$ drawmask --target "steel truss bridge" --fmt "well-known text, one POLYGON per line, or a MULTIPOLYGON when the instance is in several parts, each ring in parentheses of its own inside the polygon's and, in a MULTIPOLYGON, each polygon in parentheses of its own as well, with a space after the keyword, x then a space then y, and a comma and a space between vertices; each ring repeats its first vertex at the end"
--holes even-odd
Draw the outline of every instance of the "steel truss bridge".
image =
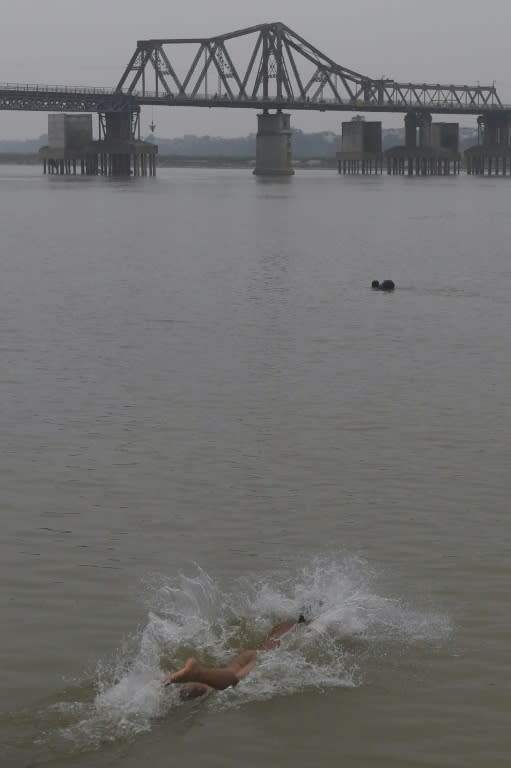
POLYGON ((481 114, 511 110, 501 103, 494 84, 488 86, 450 85, 399 82, 386 78, 374 79, 338 64, 281 22, 255 26, 210 38, 140 40, 115 89, 89 88, 27 84, 0 84, 0 110, 83 112, 138 112, 141 106, 207 107, 242 108, 265 110, 295 110, 381 112, 406 112, 413 111, 446 114, 481 114))
POLYGON ((100 88, 61 86, 55 85, 0 83, 0 110, 36 111, 51 112, 95 112, 100 113, 126 111, 136 111, 138 107, 136 100, 112 89, 100 88))

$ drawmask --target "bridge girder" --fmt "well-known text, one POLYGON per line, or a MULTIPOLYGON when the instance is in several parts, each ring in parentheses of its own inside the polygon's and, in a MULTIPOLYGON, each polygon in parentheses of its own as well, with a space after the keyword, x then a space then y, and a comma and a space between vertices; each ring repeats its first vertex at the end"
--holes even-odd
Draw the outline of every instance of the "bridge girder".
POLYGON ((140 111, 140 107, 131 96, 106 89, 94 88, 77 88, 62 86, 55 86, 8 84, 0 84, 0 110, 36 111, 59 112, 127 112, 134 113, 140 111))
POLYGON ((474 113, 503 107, 495 86, 414 83, 398 82, 387 78, 375 79, 338 64, 281 22, 250 27, 210 38, 138 40, 137 46, 117 86, 116 91, 135 97, 139 103, 196 106, 224 106, 328 110, 405 111, 409 109, 461 113, 474 113))

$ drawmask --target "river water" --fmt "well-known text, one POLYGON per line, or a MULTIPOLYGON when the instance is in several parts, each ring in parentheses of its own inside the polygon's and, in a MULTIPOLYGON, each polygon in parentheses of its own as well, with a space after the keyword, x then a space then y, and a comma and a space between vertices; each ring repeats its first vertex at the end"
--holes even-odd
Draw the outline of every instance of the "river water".
POLYGON ((508 181, 476 178, 343 178, 330 171, 302 171, 291 179, 264 182, 244 170, 162 169, 156 179, 125 180, 44 178, 38 168, 0 168, 1 521, 0 760, 2 766, 235 766, 463 767, 508 765, 511 740, 509 727, 511 496, 511 267, 508 181), (258 645, 275 622, 296 616, 303 608, 313 622, 287 636, 280 649, 262 656, 253 673, 236 688, 194 702, 180 703, 175 689, 161 689, 159 679, 194 653, 205 663, 224 664, 238 651, 258 645), (398 284, 393 294, 370 291, 371 280, 389 278, 398 284))

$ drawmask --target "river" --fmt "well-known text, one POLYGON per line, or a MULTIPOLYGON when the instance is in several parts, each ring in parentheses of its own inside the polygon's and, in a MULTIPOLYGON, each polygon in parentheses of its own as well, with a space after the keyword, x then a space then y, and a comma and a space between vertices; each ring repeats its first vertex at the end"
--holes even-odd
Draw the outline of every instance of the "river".
POLYGON ((1 520, 0 753, 3 766, 162 768, 169 765, 303 768, 336 765, 361 768, 505 766, 511 749, 509 724, 511 496, 511 270, 508 183, 505 179, 453 178, 340 177, 333 171, 303 170, 290 179, 265 181, 245 170, 161 169, 156 179, 49 178, 34 167, 0 167, 1 520), (160 679, 194 653, 203 663, 225 664, 239 651, 259 645, 275 622, 295 617, 303 609, 312 623, 288 634, 280 648, 262 656, 252 673, 235 688, 184 704, 174 688, 161 689, 160 679), (394 279, 395 293, 371 291, 371 280, 394 279))

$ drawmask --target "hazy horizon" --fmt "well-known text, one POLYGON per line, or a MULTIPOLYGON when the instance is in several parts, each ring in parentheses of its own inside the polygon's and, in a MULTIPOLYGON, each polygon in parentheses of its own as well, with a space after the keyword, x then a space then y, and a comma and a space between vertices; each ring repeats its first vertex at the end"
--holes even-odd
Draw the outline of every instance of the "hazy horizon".
MULTIPOLYGON (((144 139, 152 135, 155 141, 170 141, 186 139, 191 139, 204 140, 208 139, 215 140, 245 140, 256 136, 256 130, 234 136, 227 136, 220 134, 196 133, 184 133, 178 136, 166 136, 157 131, 152 134, 150 130, 146 131, 141 130, 141 134, 144 139)), ((295 125, 293 131, 302 133, 306 136, 325 134, 330 134, 338 137, 342 137, 342 127, 340 122, 338 130, 323 129, 303 131, 295 125)), ((39 134, 20 139, 16 137, 4 137, 0 136, 0 143, 27 142, 34 142, 47 137, 47 130, 39 134)), ((382 131, 404 131, 404 126, 387 126, 382 122, 382 131)), ((474 119, 474 126, 460 125, 460 135, 465 131, 477 131, 477 126, 474 119)), ((342 117, 341 122, 349 120, 349 113, 342 113, 342 117)), ((94 136, 98 134, 94 124, 94 136)))

